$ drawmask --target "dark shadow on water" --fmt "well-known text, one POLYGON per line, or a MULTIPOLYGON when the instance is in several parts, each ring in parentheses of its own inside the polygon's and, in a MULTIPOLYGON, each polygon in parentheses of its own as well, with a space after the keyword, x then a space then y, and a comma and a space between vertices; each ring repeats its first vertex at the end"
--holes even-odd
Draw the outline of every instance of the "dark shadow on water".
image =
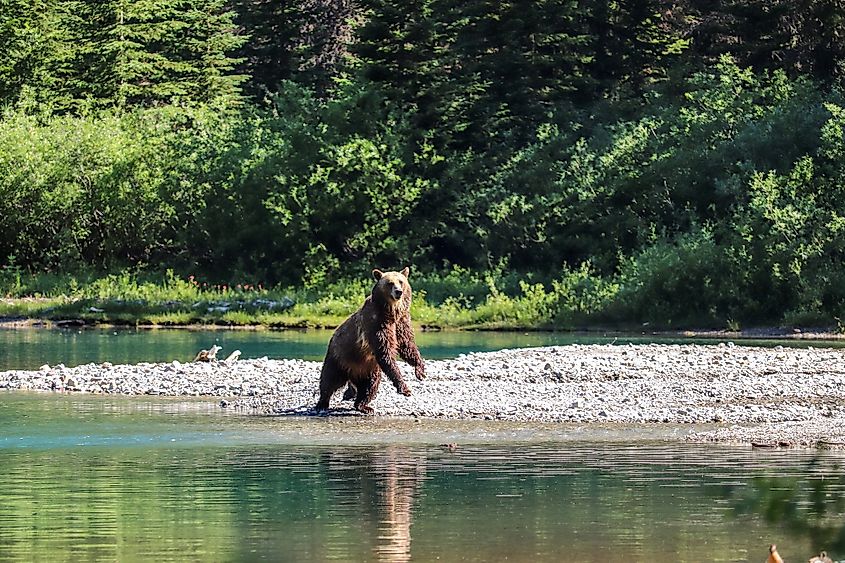
POLYGON ((365 414, 353 408, 334 408, 327 411, 318 411, 312 407, 301 406, 287 409, 275 410, 271 413, 259 415, 260 418, 284 418, 291 417, 326 418, 352 417, 361 418, 371 418, 374 416, 365 414))
MULTIPOLYGON (((818 549, 838 554, 845 554, 845 521, 841 518, 845 509, 845 477, 842 473, 842 466, 826 457, 818 456, 806 461, 796 475, 787 474, 756 476, 750 478, 746 486, 732 491, 730 495, 734 515, 739 521, 751 516, 761 517, 765 522, 783 528, 793 538, 803 538, 818 549)), ((788 457, 789 451, 782 454, 788 457)))

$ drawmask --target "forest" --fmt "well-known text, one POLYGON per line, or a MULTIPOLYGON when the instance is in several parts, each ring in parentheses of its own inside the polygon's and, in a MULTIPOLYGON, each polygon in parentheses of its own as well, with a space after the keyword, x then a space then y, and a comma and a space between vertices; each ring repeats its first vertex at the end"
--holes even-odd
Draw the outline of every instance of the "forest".
POLYGON ((567 327, 598 323, 728 327, 772 325, 839 327, 845 308, 845 98, 845 3, 834 0, 544 0, 511 2, 424 0, 2 0, 0 27, 0 292, 10 297, 72 292, 79 284, 106 279, 175 279, 228 288, 246 281, 258 288, 297 288, 316 299, 367 277, 370 269, 412 267, 411 281, 430 305, 453 311, 512 301, 522 316, 517 325, 567 327))

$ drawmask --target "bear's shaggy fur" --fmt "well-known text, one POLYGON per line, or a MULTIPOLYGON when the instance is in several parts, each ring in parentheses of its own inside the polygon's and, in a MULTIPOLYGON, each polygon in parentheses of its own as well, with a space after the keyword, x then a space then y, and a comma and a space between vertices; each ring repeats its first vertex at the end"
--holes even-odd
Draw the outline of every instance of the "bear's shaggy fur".
POLYGON ((355 393, 354 408, 365 413, 372 413, 373 409, 367 405, 376 397, 382 373, 387 375, 401 394, 408 396, 411 392, 404 380, 395 359, 397 355, 415 368, 415 375, 420 380, 425 377, 424 362, 415 343, 410 314, 412 292, 408 281, 409 267, 399 272, 385 272, 375 269, 372 273, 376 283, 360 309, 354 313, 336 329, 329 343, 320 378, 320 398, 315 408, 320 411, 327 410, 332 395, 345 384, 349 383, 348 393, 355 393))

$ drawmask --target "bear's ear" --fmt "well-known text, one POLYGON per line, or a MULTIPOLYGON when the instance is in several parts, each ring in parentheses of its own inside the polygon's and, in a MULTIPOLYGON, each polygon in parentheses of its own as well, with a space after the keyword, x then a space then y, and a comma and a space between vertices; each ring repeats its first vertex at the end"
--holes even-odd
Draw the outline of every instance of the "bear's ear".
POLYGON ((405 267, 400 273, 406 278, 408 278, 409 274, 409 267, 405 267))
POLYGON ((382 277, 383 276, 383 272, 379 269, 375 269, 372 271, 372 275, 375 281, 379 281, 382 277))

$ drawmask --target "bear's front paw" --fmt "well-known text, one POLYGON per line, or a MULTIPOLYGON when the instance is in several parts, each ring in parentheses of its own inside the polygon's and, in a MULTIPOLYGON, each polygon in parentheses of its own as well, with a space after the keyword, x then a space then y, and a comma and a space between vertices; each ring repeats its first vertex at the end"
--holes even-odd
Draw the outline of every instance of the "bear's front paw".
POLYGON ((403 383, 402 385, 397 386, 397 392, 405 396, 410 396, 411 394, 411 390, 407 385, 403 383))
POLYGON ((421 364, 415 367, 415 375, 418 380, 423 380, 425 377, 425 369, 423 364, 421 364))
POLYGON ((375 412, 373 408, 366 405, 360 404, 362 405, 355 405, 356 410, 364 414, 371 415, 375 412))

